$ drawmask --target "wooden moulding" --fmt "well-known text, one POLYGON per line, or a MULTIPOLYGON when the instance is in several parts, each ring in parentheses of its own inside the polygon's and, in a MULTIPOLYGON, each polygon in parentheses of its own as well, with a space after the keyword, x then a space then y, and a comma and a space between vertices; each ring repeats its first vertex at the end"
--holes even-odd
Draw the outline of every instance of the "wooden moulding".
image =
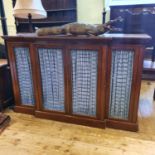
POLYGON ((50 119, 58 121, 70 123, 82 125, 88 126, 101 128, 105 128, 105 119, 104 121, 88 118, 86 118, 82 116, 80 117, 72 115, 68 115, 62 114, 64 115, 57 113, 46 112, 40 111, 35 111, 35 116, 41 118, 50 119))
POLYGON ((134 132, 138 131, 138 125, 137 121, 136 123, 121 121, 107 119, 106 122, 106 127, 117 129, 125 130, 129 131, 133 131, 134 132))
POLYGON ((34 115, 39 118, 47 119, 52 120, 63 122, 75 124, 94 127, 100 128, 104 128, 103 129, 107 127, 110 128, 119 129, 124 130, 131 131, 135 132, 138 131, 138 122, 134 123, 126 121, 114 120, 108 119, 102 120, 98 120, 89 118, 82 116, 78 116, 63 114, 56 112, 51 112, 39 111, 35 111, 33 107, 29 107, 15 106, 15 107, 14 111, 16 112, 28 114, 34 115))
POLYGON ((35 113, 34 107, 26 106, 15 106, 14 109, 15 112, 23 113, 28 114, 34 115, 35 113))

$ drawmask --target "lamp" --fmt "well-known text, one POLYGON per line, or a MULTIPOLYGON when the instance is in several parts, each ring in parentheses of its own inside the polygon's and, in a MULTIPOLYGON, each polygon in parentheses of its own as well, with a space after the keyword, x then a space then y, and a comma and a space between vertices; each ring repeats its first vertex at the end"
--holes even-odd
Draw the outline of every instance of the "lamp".
POLYGON ((43 7, 42 4, 41 0, 17 0, 15 6, 13 10, 13 13, 14 17, 19 18, 28 19, 29 21, 29 31, 32 32, 33 32, 32 19, 40 19, 45 18, 47 17, 47 13, 43 7))

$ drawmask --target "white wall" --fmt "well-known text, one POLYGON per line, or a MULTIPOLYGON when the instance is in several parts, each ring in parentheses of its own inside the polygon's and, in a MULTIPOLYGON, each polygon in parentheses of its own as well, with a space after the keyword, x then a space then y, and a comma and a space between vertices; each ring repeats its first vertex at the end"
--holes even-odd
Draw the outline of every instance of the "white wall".
POLYGON ((77 0, 77 8, 78 22, 93 24, 101 24, 102 22, 102 14, 104 6, 104 0, 77 0))

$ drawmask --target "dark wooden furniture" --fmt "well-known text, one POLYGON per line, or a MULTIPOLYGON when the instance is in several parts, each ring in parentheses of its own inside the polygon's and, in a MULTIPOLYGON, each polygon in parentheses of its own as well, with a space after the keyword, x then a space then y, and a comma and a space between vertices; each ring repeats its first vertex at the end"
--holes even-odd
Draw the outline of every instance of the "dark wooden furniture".
POLYGON ((0 43, 0 59, 5 59, 6 58, 6 54, 5 45, 0 43))
MULTIPOLYGON (((12 104, 13 104, 13 95, 11 79, 11 75, 9 67, 9 62, 7 60, 7 49, 5 47, 5 43, 3 44, 0 43, 0 111, 1 111, 6 107, 12 104)), ((4 35, 8 35, 7 25, 6 20, 5 13, 4 9, 3 0, 1 0, 0 3, 0 18, 1 26, 3 34, 4 35)), ((0 114, 0 131, 7 125, 10 120, 9 117, 2 114, 0 114)))
POLYGON ((13 102, 12 91, 11 78, 10 71, 8 67, 7 60, 5 59, 0 59, 0 111, 4 108, 9 105, 13 102))
POLYGON ((124 34, 125 33, 145 33, 149 34, 152 38, 152 40, 148 46, 149 47, 150 46, 151 48, 146 49, 144 63, 143 75, 142 78, 148 80, 155 80, 155 28, 154 30, 155 24, 155 4, 147 4, 143 5, 133 5, 115 6, 111 6, 110 19, 114 19, 120 16, 125 20, 121 23, 118 23, 118 24, 114 26, 117 27, 122 28, 124 34))
MULTIPOLYGON (((69 23, 78 21, 77 20, 77 13, 76 0, 42 0, 42 3, 44 7, 47 12, 47 17, 46 19, 36 20, 32 20, 33 26, 36 27, 41 27, 58 26, 63 25, 69 23)), ((29 32, 28 21, 29 20, 20 19, 16 19, 16 26, 17 32, 29 32)), ((13 7, 15 4, 15 0, 13 0, 13 7)))
POLYGON ((6 39, 9 55, 15 100, 15 111, 18 112, 32 114, 38 117, 73 123, 104 128, 105 126, 115 128, 133 131, 138 131, 137 117, 137 113, 140 89, 143 57, 143 52, 147 41, 151 39, 148 35, 134 35, 112 34, 107 34, 97 37, 80 36, 78 37, 55 36, 51 37, 46 36, 42 37, 38 37, 33 34, 20 36, 4 36, 5 41, 6 39))

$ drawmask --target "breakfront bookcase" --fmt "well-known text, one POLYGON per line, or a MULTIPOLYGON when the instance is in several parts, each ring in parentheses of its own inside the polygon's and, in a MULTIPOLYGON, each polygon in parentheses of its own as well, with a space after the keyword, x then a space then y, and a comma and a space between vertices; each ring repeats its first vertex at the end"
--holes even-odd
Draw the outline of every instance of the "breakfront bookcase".
POLYGON ((21 34, 23 35, 11 36, 3 36, 7 44, 11 70, 15 100, 15 111, 18 112, 32 114, 38 117, 79 124, 103 128, 108 127, 133 131, 138 131, 137 114, 140 89, 143 58, 143 53, 146 43, 151 39, 148 35, 116 34, 106 34, 97 37, 85 36, 47 36, 39 37, 34 34, 21 34))

